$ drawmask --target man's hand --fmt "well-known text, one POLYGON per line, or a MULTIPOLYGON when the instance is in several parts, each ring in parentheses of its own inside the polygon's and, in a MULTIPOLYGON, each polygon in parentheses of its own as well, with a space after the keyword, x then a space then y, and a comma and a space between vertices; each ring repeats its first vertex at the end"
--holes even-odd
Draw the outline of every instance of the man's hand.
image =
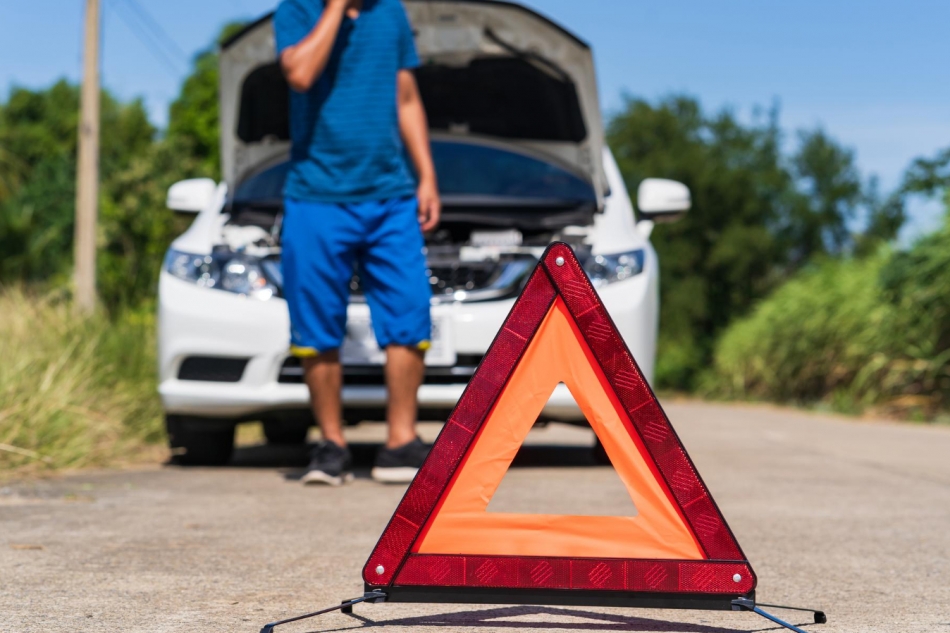
POLYGON ((441 202, 436 184, 434 180, 422 180, 417 191, 417 195, 419 206, 418 213, 418 217, 421 229, 423 233, 428 232, 436 228, 440 222, 441 210, 441 202))
MULTIPOLYGON (((327 8, 340 8, 349 12, 350 11, 357 12, 361 10, 363 5, 363 0, 326 0, 326 4, 327 8)), ((352 15, 349 17, 356 17, 352 15)))
POLYGON ((305 38, 295 45, 287 48, 280 54, 280 63, 286 79, 291 88, 298 92, 305 92, 310 89, 324 71, 331 55, 336 37, 346 12, 354 8, 353 0, 328 0, 324 11, 315 27, 305 38))

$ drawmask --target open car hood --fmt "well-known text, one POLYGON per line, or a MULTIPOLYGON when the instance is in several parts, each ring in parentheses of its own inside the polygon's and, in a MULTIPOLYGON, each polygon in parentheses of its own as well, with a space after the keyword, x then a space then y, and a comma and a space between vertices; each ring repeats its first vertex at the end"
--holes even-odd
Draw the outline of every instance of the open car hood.
MULTIPOLYGON (((592 53, 584 42, 544 17, 518 4, 489 0, 404 0, 422 63, 416 74, 432 129, 443 134, 494 139, 521 146, 577 174, 593 185, 600 206, 608 189, 602 161, 604 139, 592 53)), ((276 60, 272 18, 269 14, 223 44, 220 62, 221 142, 223 177, 232 187, 261 166, 286 157, 289 147, 288 114, 288 89, 276 60)))

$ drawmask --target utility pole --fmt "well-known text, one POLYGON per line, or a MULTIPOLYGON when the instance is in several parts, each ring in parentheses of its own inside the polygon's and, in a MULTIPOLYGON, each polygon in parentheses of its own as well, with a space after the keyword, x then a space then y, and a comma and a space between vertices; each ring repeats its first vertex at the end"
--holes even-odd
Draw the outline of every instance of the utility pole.
POLYGON ((99 179, 100 100, 99 56, 100 34, 100 0, 86 0, 83 62, 84 63, 79 127, 74 250, 74 285, 76 306, 82 312, 88 314, 94 311, 96 304, 96 244, 99 179))

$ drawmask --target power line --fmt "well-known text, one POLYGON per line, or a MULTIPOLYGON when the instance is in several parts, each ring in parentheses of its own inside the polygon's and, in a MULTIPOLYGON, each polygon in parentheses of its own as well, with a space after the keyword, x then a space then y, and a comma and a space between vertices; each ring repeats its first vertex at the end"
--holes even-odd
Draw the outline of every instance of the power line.
POLYGON ((188 56, 175 41, 151 15, 137 0, 125 0, 127 6, 133 10, 138 16, 141 22, 160 40, 165 44, 166 49, 172 52, 184 62, 187 63, 188 56))
MULTIPOLYGON (((176 79, 180 77, 182 69, 180 60, 176 60, 174 49, 170 52, 163 43, 154 33, 148 30, 135 20, 132 13, 127 14, 123 11, 118 10, 120 4, 119 0, 111 0, 110 5, 114 12, 130 30, 139 42, 149 50, 157 61, 176 79)), ((126 7, 129 5, 121 5, 126 7)))

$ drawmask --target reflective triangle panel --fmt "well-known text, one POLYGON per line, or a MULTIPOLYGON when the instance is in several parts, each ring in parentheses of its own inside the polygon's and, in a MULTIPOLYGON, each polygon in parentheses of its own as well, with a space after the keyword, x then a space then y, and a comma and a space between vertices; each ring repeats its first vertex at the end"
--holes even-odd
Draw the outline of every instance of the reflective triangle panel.
POLYGON ((755 589, 755 574, 577 259, 568 245, 557 243, 548 248, 405 495, 362 571, 368 587, 463 587, 717 594, 745 594, 755 589), (569 387, 602 443, 631 497, 631 516, 570 516, 487 513, 487 505, 554 387, 561 381, 569 387))

